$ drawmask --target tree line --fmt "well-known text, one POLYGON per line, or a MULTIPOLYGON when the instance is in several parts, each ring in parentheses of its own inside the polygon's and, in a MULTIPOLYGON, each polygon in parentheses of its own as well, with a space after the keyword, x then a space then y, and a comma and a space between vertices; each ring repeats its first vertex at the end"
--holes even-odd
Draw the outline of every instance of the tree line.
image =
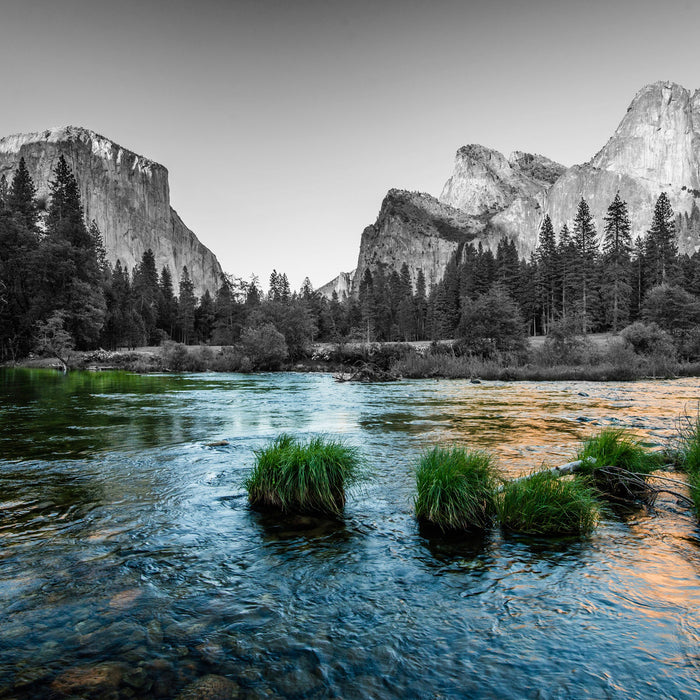
POLYGON ((632 240, 628 205, 617 195, 608 208, 600 239, 585 199, 578 206, 571 231, 566 225, 556 236, 549 215, 543 218, 537 248, 528 260, 520 260, 514 240, 501 238, 495 253, 481 244, 461 243, 440 282, 428 288, 421 270, 413 281, 406 263, 398 271, 382 265, 364 271, 357 294, 340 300, 335 292, 330 300, 315 291, 307 277, 299 291, 291 291, 287 275, 273 270, 266 295, 253 277, 250 281, 224 274, 214 295, 207 291, 198 299, 187 267, 181 269, 177 295, 170 268, 157 269, 154 253, 147 249, 134 269, 108 262, 98 225, 86 223, 77 182, 62 156, 54 169, 48 201, 39 200, 23 159, 19 161, 10 183, 0 177, 0 356, 4 360, 21 358, 57 332, 75 349, 134 347, 172 340, 185 344, 238 345, 270 355, 261 365, 303 357, 311 341, 401 341, 461 338, 469 351, 484 355, 495 350, 518 350, 529 335, 560 333, 563 325, 577 332, 618 331, 636 320, 653 321, 676 336, 686 355, 700 354, 700 253, 679 255, 677 240, 677 221, 666 194, 659 195, 647 233, 632 240))

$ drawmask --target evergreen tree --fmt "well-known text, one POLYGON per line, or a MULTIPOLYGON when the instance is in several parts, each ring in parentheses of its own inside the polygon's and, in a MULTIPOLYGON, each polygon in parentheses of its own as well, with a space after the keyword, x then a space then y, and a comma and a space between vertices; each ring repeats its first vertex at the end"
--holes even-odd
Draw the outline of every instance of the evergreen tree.
POLYGON ((46 236, 42 241, 39 253, 42 264, 42 288, 38 297, 42 313, 47 315, 52 311, 64 312, 65 328, 72 336, 78 349, 83 349, 96 345, 106 317, 104 290, 105 279, 99 263, 95 242, 85 224, 78 185, 63 156, 58 160, 50 186, 50 202, 46 222, 46 236))
POLYGON ((417 332, 417 338, 421 340, 427 338, 427 321, 428 303, 425 278, 423 271, 419 269, 416 280, 416 289, 414 297, 415 303, 416 324, 417 332))
POLYGON ((662 192, 657 199, 654 210, 651 227, 648 232, 645 242, 645 255, 647 263, 647 285, 651 287, 666 283, 673 283, 676 277, 678 252, 675 218, 670 202, 666 193, 662 192))
POLYGON ((10 188, 4 198, 8 209, 18 218, 26 229, 32 232, 36 231, 38 216, 38 208, 36 198, 36 188, 26 166, 25 160, 22 156, 14 173, 10 188))
POLYGON ((544 217, 540 230, 538 245, 536 251, 536 258, 542 294, 541 302, 543 317, 543 332, 547 333, 549 325, 553 322, 555 314, 555 305, 557 274, 557 254, 556 239, 551 220, 548 214, 544 217))
POLYGON ((193 342, 195 317, 195 311, 197 300, 194 294, 194 287, 189 275, 188 269, 184 265, 180 281, 180 286, 178 302, 178 322, 181 342, 188 344, 193 342))
POLYGON ((150 248, 143 252, 140 264, 134 269, 132 294, 136 312, 140 315, 143 320, 144 335, 143 342, 148 345, 153 345, 159 343, 159 336, 157 332, 158 308, 160 293, 159 282, 154 253, 150 248))
POLYGON ((581 198, 574 221, 573 241, 576 254, 575 263, 575 271, 583 321, 588 326, 590 313, 590 298, 592 294, 596 270, 596 263, 598 252, 598 246, 595 226, 587 202, 581 198))
POLYGON ((164 333, 170 338, 173 336, 177 319, 177 301, 174 292, 171 272, 167 266, 163 266, 158 283, 157 310, 157 316, 156 325, 159 330, 164 333))
POLYGON ((618 191, 613 201, 609 206, 604 220, 605 224, 603 239, 603 279, 602 292, 607 312, 607 321, 615 333, 628 322, 632 290, 629 283, 630 271, 631 242, 630 221, 626 202, 622 201, 618 191))
POLYGON ((560 298, 560 308, 561 317, 564 319, 573 312, 573 303, 575 291, 575 278, 576 274, 575 270, 576 250, 567 225, 564 225, 559 235, 559 241, 557 247, 557 275, 558 287, 560 298))
POLYGON ((201 343, 207 343, 211 338, 215 322, 215 305, 210 293, 207 289, 202 296, 198 305, 195 310, 195 333, 197 340, 201 343))

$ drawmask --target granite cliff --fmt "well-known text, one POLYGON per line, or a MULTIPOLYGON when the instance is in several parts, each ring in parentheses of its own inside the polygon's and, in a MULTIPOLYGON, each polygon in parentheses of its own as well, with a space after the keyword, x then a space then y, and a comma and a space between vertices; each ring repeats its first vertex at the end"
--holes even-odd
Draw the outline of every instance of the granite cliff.
POLYGON ((110 140, 84 128, 66 127, 35 133, 13 135, 0 139, 0 175, 5 174, 9 182, 20 156, 24 158, 40 199, 47 200, 49 193, 49 183, 58 158, 63 155, 79 183, 86 220, 96 222, 103 236, 108 258, 113 264, 117 261, 131 269, 140 261, 143 253, 149 248, 153 250, 158 268, 169 266, 176 288, 183 266, 187 266, 198 296, 208 290, 213 294, 219 285, 222 269, 214 254, 200 242, 192 231, 188 229, 170 205, 168 172, 165 167, 119 146, 110 140))
POLYGON ((421 268, 429 284, 440 279, 458 240, 473 240, 494 250, 503 235, 514 240, 520 255, 525 258, 535 250, 542 218, 548 212, 557 231, 567 222, 571 227, 580 197, 586 198, 600 233, 605 213, 617 190, 629 205, 633 236, 643 235, 650 224, 654 203, 661 192, 665 190, 678 217, 680 251, 690 253, 700 249, 700 90, 691 93, 675 83, 658 82, 639 90, 611 139, 588 163, 567 168, 543 156, 516 152, 509 157, 480 145, 464 146, 457 151, 453 173, 446 182, 438 201, 429 195, 391 190, 384 200, 376 222, 363 231, 353 289, 356 294, 364 269, 381 264, 397 270, 406 262, 414 279, 421 268))
POLYGON ((643 235, 649 226, 655 201, 662 191, 666 192, 679 219, 679 247, 682 252, 693 253, 700 248, 700 233, 697 229, 698 217, 697 207, 700 202, 700 90, 692 94, 680 85, 668 82, 658 82, 647 86, 638 92, 616 130, 605 146, 587 163, 569 168, 554 184, 548 193, 545 209, 550 215, 556 231, 565 223, 571 223, 580 197, 586 198, 600 232, 607 207, 618 191, 629 207, 633 236, 643 235))

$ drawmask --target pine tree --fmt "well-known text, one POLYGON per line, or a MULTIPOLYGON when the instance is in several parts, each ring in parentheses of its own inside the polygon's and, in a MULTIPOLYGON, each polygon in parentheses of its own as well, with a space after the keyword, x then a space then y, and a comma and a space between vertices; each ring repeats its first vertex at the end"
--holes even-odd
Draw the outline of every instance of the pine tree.
POLYGON ((184 265, 180 281, 180 290, 178 301, 178 322, 180 333, 181 341, 186 344, 191 343, 193 339, 195 318, 195 309, 197 304, 197 300, 194 294, 194 287, 189 275, 188 269, 184 265))
POLYGON ((630 221, 626 202, 621 199, 618 191, 613 201, 609 206, 604 220, 605 224, 603 239, 603 277, 602 294, 606 302, 607 320, 615 333, 629 321, 629 312, 632 290, 629 283, 630 271, 631 242, 630 221))
POLYGON ((427 298, 425 277, 422 269, 419 269, 416 281, 416 289, 414 297, 415 303, 416 322, 417 332, 417 338, 420 340, 427 338, 427 322, 428 302, 427 298))
POLYGON ((21 157, 14 174, 10 188, 5 197, 7 207, 11 213, 18 217, 24 226, 30 231, 36 231, 38 218, 38 209, 36 199, 36 188, 26 166, 25 159, 21 157))
POLYGON ((670 202, 666 193, 662 192, 657 199, 654 210, 651 227, 647 234, 645 242, 645 255, 648 267, 647 282, 648 287, 653 287, 663 283, 674 283, 677 272, 677 260, 678 256, 677 237, 675 218, 670 202))
POLYGON ((157 344, 159 339, 157 331, 158 305, 160 293, 159 282, 154 253, 151 249, 147 249, 143 254, 139 265, 135 268, 133 276, 133 298, 136 312, 142 317, 145 333, 144 342, 148 345, 157 344))
POLYGON ((541 225, 538 245, 536 251, 536 259, 542 292, 543 332, 546 333, 554 319, 557 271, 557 256, 556 239, 550 216, 546 214, 541 225))
POLYGON ((41 302, 41 311, 47 315, 52 311, 62 311, 65 315, 65 328, 72 336, 78 349, 92 347, 98 340, 107 313, 104 294, 105 278, 99 264, 95 242, 85 224, 78 185, 63 156, 58 160, 50 186, 51 199, 46 220, 46 234, 39 251, 43 270, 42 289, 38 297, 41 302))
POLYGON ((177 301, 175 297, 174 292, 171 272, 167 266, 163 266, 158 283, 158 292, 157 318, 156 325, 158 329, 166 334, 168 338, 172 337, 175 329, 177 309, 177 301))
POLYGON ((573 241, 576 254, 575 262, 579 296, 581 303, 581 310, 584 323, 588 327, 590 311, 590 298, 592 294, 596 271, 595 267, 598 254, 598 246, 595 226, 587 202, 581 198, 574 221, 573 241))
POLYGON ((559 235, 559 241, 557 247, 557 274, 558 288, 560 295, 560 309, 561 317, 564 319, 573 312, 572 306, 575 290, 575 282, 574 284, 575 272, 574 268, 575 264, 576 251, 567 225, 564 225, 559 235))

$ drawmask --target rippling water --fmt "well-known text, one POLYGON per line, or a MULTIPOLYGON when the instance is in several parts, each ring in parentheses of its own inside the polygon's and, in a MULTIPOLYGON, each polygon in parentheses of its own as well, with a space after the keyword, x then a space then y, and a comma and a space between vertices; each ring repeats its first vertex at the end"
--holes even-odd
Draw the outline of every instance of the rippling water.
POLYGON ((535 698, 697 697, 700 693, 700 537, 695 517, 669 497, 654 511, 609 515, 591 537, 581 540, 542 540, 503 535, 496 530, 479 539, 448 540, 421 536, 412 515, 413 472, 420 450, 441 440, 492 449, 509 475, 570 459, 580 438, 602 425, 632 425, 650 444, 661 445, 673 433, 677 414, 696 409, 700 386, 698 379, 625 384, 468 382, 424 380, 381 385, 336 384, 330 376, 309 374, 148 376, 4 370, 0 380, 0 697, 177 697, 189 697, 208 674, 226 677, 241 697, 344 698, 434 697, 535 698), (351 495, 342 524, 311 518, 279 518, 250 511, 241 487, 255 449, 281 431, 337 435, 362 448, 373 478, 351 495), (206 443, 226 439, 229 446, 207 448, 206 443))

